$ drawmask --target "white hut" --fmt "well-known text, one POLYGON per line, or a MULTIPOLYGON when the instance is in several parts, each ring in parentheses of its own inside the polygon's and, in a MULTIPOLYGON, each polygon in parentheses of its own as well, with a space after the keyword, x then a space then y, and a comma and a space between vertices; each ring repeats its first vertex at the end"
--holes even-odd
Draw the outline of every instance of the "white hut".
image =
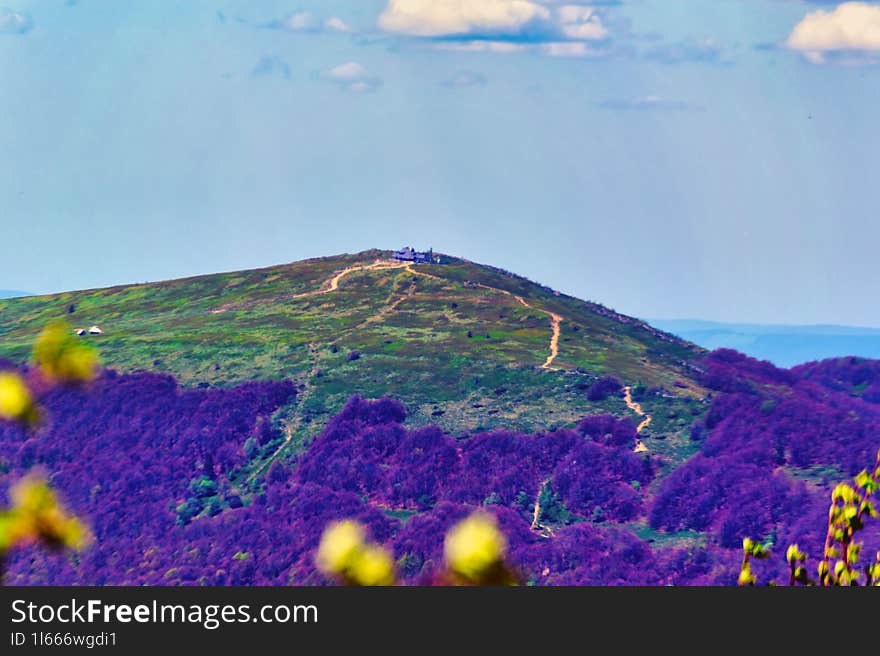
POLYGON ((99 335, 103 334, 103 331, 96 325, 90 328, 88 332, 91 335, 99 335))
POLYGON ((79 328, 74 331, 77 336, 82 336, 86 335, 87 331, 83 328, 79 328))

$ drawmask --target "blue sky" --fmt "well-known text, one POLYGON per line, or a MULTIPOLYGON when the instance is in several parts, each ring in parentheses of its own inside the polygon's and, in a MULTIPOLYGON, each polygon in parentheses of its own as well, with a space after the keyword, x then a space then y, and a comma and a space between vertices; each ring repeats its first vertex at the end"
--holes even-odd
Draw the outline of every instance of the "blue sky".
POLYGON ((254 267, 343 252, 413 243, 509 269, 566 292, 642 317, 696 317, 722 321, 880 325, 878 186, 880 155, 880 4, 753 0, 644 0, 571 3, 540 0, 390 0, 212 1, 0 0, 0 288, 50 292, 254 267))

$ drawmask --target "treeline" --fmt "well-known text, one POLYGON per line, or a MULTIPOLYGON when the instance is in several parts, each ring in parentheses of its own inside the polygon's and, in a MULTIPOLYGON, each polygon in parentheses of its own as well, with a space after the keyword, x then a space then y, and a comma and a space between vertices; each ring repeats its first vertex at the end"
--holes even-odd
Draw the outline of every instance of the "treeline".
MULTIPOLYGON (((390 399, 369 401, 354 396, 293 466, 275 462, 251 489, 238 474, 257 455, 270 453, 283 438, 272 425, 272 414, 296 396, 292 383, 251 383, 230 389, 183 390, 170 377, 146 373, 121 376, 107 371, 86 389, 53 388, 39 400, 45 411, 44 425, 36 431, 14 424, 0 424, 0 484, 5 488, 34 467, 42 465, 71 510, 89 523, 96 539, 87 550, 72 556, 27 547, 11 554, 7 584, 321 584, 329 581, 315 568, 315 553, 324 527, 341 518, 361 523, 372 540, 391 551, 401 582, 433 582, 442 564, 444 534, 479 507, 493 514, 506 539, 508 559, 521 580, 538 584, 735 584, 739 575, 742 539, 746 536, 782 547, 796 542, 806 553, 821 554, 827 526, 828 493, 835 484, 873 462, 880 440, 880 408, 866 392, 880 381, 880 372, 862 362, 833 362, 785 371, 726 350, 706 358, 704 383, 714 391, 708 415, 691 431, 700 453, 668 475, 659 457, 633 452, 637 437, 634 422, 610 416, 587 416, 575 429, 536 434, 497 431, 455 440, 435 427, 408 430, 404 405, 390 399), (676 540, 678 531, 699 532, 697 540, 676 540)), ((785 563, 766 560, 754 565, 762 580, 785 575, 785 563)), ((606 379, 593 393, 620 394, 619 382, 606 379)), ((866 551, 880 544, 876 526, 865 530, 866 551)))

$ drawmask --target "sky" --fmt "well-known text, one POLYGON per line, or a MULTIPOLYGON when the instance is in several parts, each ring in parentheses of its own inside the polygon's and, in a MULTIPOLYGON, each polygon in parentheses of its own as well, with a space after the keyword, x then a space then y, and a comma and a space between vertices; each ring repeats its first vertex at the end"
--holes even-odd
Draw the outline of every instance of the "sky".
POLYGON ((0 0, 0 288, 45 293, 251 268, 346 252, 415 245, 502 267, 564 292, 640 317, 770 323, 880 326, 878 175, 880 168, 880 3, 785 0, 607 0, 589 3, 542 0, 164 0, 149 3, 118 0, 0 0))

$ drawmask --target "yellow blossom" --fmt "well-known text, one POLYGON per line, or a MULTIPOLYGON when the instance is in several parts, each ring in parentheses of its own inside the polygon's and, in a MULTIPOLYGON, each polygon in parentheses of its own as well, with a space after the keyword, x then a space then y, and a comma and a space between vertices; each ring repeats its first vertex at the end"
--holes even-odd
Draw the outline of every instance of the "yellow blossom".
POLYGON ((94 349, 75 338, 69 325, 62 321, 57 321, 49 324, 38 337, 35 343, 33 353, 34 359, 46 376, 56 381, 72 383, 91 381, 96 375, 98 359, 94 349))
POLYGON ((9 546, 22 542, 42 540, 52 546, 81 549, 88 543, 91 537, 88 530, 79 519, 68 512, 62 505, 55 494, 44 480, 30 476, 19 482, 11 489, 12 509, 4 515, 4 521, 0 524, 3 528, 4 537, 0 538, 0 543, 9 546))
POLYGON ((384 549, 375 545, 367 545, 357 553, 348 571, 348 575, 352 583, 363 586, 386 586, 394 584, 394 569, 391 555, 384 549))
POLYGON ((0 419, 14 420, 32 423, 37 417, 37 413, 32 396, 27 386, 20 376, 14 373, 0 372, 0 419))
POLYGON ((485 576, 488 571, 502 561, 507 544, 493 517, 484 513, 476 513, 458 524, 447 534, 445 542, 445 555, 448 566, 455 573, 469 580, 478 581, 485 576))
POLYGON ((394 584, 394 568, 390 554, 383 548, 366 542, 366 531, 363 525, 355 521, 347 520, 331 524, 323 533, 316 556, 317 567, 325 574, 331 576, 351 585, 368 586, 394 584))
POLYGON ((362 525, 356 522, 349 520, 335 523, 328 527, 324 532, 321 539, 316 558, 319 569, 326 574, 340 576, 349 568, 359 552, 363 549, 365 540, 365 531, 362 525))

